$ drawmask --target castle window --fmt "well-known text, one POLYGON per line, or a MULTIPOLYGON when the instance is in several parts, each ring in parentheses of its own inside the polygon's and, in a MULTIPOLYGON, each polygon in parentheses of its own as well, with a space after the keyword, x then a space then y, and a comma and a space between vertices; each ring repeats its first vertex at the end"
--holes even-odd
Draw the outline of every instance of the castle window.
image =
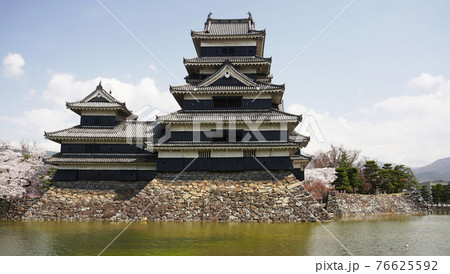
POLYGON ((238 108, 242 106, 242 100, 243 99, 234 97, 234 98, 220 97, 213 98, 214 102, 214 104, 213 102, 214 108, 224 108, 228 107, 233 108, 238 108))
POLYGON ((209 150, 205 150, 203 151, 198 151, 198 157, 201 158, 211 158, 211 151, 209 150))
POLYGON ((217 108, 227 107, 227 99, 221 98, 214 98, 214 107, 217 108))
POLYGON ((96 119, 95 117, 94 124, 94 125, 99 126, 101 125, 101 119, 97 117, 96 119))
POLYGON ((257 150, 244 150, 244 157, 255 157, 256 151, 257 150))
POLYGON ((228 100, 228 106, 231 107, 241 107, 241 99, 239 98, 231 98, 229 99, 228 100))
POLYGON ((88 153, 99 153, 100 151, 100 145, 96 144, 87 144, 85 147, 85 152, 88 153))

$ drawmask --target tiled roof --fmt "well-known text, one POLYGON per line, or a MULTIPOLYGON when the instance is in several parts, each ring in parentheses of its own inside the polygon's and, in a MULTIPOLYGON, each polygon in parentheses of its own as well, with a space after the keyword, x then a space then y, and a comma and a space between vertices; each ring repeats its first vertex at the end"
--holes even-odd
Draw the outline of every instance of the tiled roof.
POLYGON ((223 64, 221 68, 198 84, 198 87, 206 87, 211 85, 215 82, 221 77, 225 77, 227 74, 229 78, 230 77, 236 78, 238 81, 247 86, 257 86, 257 83, 252 79, 243 73, 242 73, 237 69, 227 60, 223 63, 223 64))
POLYGON ((45 133, 45 137, 52 140, 77 139, 120 139, 135 138, 150 139, 159 136, 162 128, 154 122, 124 121, 114 127, 85 127, 78 126, 58 131, 45 133))
POLYGON ((255 30, 253 21, 251 18, 237 19, 214 19, 208 18, 208 20, 206 21, 204 30, 200 31, 192 31, 191 34, 193 36, 237 36, 257 34, 265 34, 265 30, 255 30))
POLYGON ((267 84, 259 82, 253 81, 255 80, 242 73, 237 69, 233 65, 229 60, 225 59, 221 67, 215 72, 206 78, 196 85, 189 84, 180 86, 170 86, 170 91, 173 93, 192 93, 199 92, 205 93, 213 91, 215 92, 228 93, 238 91, 243 91, 248 92, 259 93, 263 91, 275 91, 277 92, 284 91, 284 85, 267 84), (232 77, 242 83, 241 85, 215 85, 214 83, 218 81, 221 77, 232 77))
POLYGON ((251 121, 281 121, 294 122, 301 121, 301 116, 294 115, 276 110, 211 110, 193 111, 179 110, 181 111, 174 112, 167 115, 157 117, 157 121, 166 123, 177 122, 209 122, 230 121, 230 120, 238 122, 251 121))
POLYGON ((260 83, 255 86, 212 86, 200 87, 196 85, 189 85, 189 84, 178 86, 170 86, 170 92, 175 93, 206 93, 213 91, 216 92, 223 92, 223 93, 239 91, 243 91, 255 93, 259 93, 263 91, 272 92, 276 92, 283 91, 286 87, 283 85, 268 84, 260 83))
POLYGON ((248 63, 255 64, 270 64, 271 62, 271 58, 266 58, 255 56, 228 56, 224 57, 199 57, 187 59, 184 59, 184 64, 189 65, 213 64, 219 65, 223 64, 226 60, 234 64, 248 63))
POLYGON ((96 163, 110 164, 123 163, 155 163, 157 158, 157 154, 110 154, 102 153, 104 154, 96 153, 58 153, 54 155, 45 159, 45 163, 56 165, 64 163, 81 163, 85 164, 96 163))
POLYGON ((124 107, 124 103, 108 102, 80 102, 82 101, 78 102, 66 103, 67 107, 73 109, 79 109, 92 108, 111 109, 120 109, 124 107))
POLYGON ((187 148, 191 147, 193 148, 224 147, 229 147, 227 148, 234 147, 238 148, 253 147, 289 147, 298 148, 299 144, 294 142, 274 141, 267 141, 263 142, 259 141, 237 142, 228 142, 206 141, 195 142, 193 141, 169 141, 162 143, 147 143, 147 146, 152 146, 156 148, 173 148, 178 147, 187 148))
POLYGON ((305 146, 309 143, 310 137, 308 136, 303 135, 294 130, 289 136, 289 140, 293 142, 299 142, 304 143, 304 147, 305 146))
POLYGON ((289 158, 292 160, 297 160, 306 161, 310 161, 311 159, 312 158, 301 154, 299 155, 294 155, 289 158))
POLYGON ((87 110, 85 109, 94 110, 100 110, 104 109, 111 110, 119 110, 131 119, 137 119, 136 115, 133 115, 131 111, 127 109, 125 103, 119 101, 106 91, 105 91, 100 83, 97 88, 84 98, 82 100, 74 102, 67 102, 65 106, 78 114, 82 114, 80 110, 87 110))
MULTIPOLYGON (((302 151, 301 150, 298 150, 290 157, 291 159, 292 160, 308 161, 308 163, 311 159, 313 157, 307 154, 302 153, 302 151)), ((294 131, 297 135, 298 133, 294 131)), ((309 141, 309 137, 305 137, 308 138, 309 141)))
POLYGON ((114 102, 121 104, 124 104, 120 102, 114 97, 113 97, 111 93, 109 93, 105 90, 103 88, 100 82, 96 89, 84 98, 78 102, 84 102, 88 101, 92 98, 94 94, 98 93, 101 94, 101 97, 105 98, 107 101, 114 102))

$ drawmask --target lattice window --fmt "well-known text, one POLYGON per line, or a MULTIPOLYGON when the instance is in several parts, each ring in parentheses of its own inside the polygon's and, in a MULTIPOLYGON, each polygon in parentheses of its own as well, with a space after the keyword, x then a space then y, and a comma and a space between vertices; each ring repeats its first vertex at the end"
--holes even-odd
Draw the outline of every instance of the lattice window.
POLYGON ((232 98, 228 99, 228 106, 231 107, 241 107, 241 101, 243 101, 239 98, 232 98))
POLYGON ((214 101, 214 107, 216 108, 227 107, 227 99, 219 98, 215 98, 214 101))
POLYGON ((256 153, 256 150, 244 150, 244 157, 255 157, 256 153))
POLYGON ((212 99, 214 100, 213 106, 214 104, 214 108, 224 108, 228 107, 235 108, 240 108, 242 105, 242 99, 240 98, 231 98, 223 97, 221 98, 216 98, 212 99))
POLYGON ((198 157, 201 158, 211 158, 211 151, 209 150, 201 150, 203 151, 198 151, 198 157))

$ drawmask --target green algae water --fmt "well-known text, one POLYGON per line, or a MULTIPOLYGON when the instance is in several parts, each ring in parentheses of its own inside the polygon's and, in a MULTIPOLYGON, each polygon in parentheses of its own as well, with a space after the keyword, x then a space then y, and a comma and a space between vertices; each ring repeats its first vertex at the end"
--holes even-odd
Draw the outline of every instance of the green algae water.
MULTIPOLYGON (((326 229, 317 223, 133 223, 102 255, 316 255, 320 256, 331 255, 349 255, 346 251, 327 231, 328 229, 353 255, 450 255, 450 214, 438 215, 433 214, 424 216, 383 216, 360 218, 354 218, 323 224, 326 229)), ((126 223, 83 223, 61 222, 0 222, 0 255, 97 255, 126 227, 126 223)))

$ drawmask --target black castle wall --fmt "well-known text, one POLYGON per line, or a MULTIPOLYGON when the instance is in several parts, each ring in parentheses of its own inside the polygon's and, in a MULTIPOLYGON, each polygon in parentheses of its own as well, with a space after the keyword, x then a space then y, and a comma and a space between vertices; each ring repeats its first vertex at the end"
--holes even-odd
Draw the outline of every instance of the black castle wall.
MULTIPOLYGON (((208 110, 219 109, 214 107, 214 103, 212 98, 207 100, 184 100, 183 107, 184 110, 208 110)), ((236 108, 239 109, 271 109, 272 107, 272 99, 242 99, 242 103, 240 108, 236 108)))
POLYGON ((181 171, 192 162, 192 163, 186 171, 241 171, 260 170, 264 170, 261 164, 270 170, 292 170, 292 163, 289 157, 257 157, 260 164, 252 157, 234 157, 232 158, 198 158, 193 162, 193 158, 158 158, 157 163, 158 171, 181 171))

